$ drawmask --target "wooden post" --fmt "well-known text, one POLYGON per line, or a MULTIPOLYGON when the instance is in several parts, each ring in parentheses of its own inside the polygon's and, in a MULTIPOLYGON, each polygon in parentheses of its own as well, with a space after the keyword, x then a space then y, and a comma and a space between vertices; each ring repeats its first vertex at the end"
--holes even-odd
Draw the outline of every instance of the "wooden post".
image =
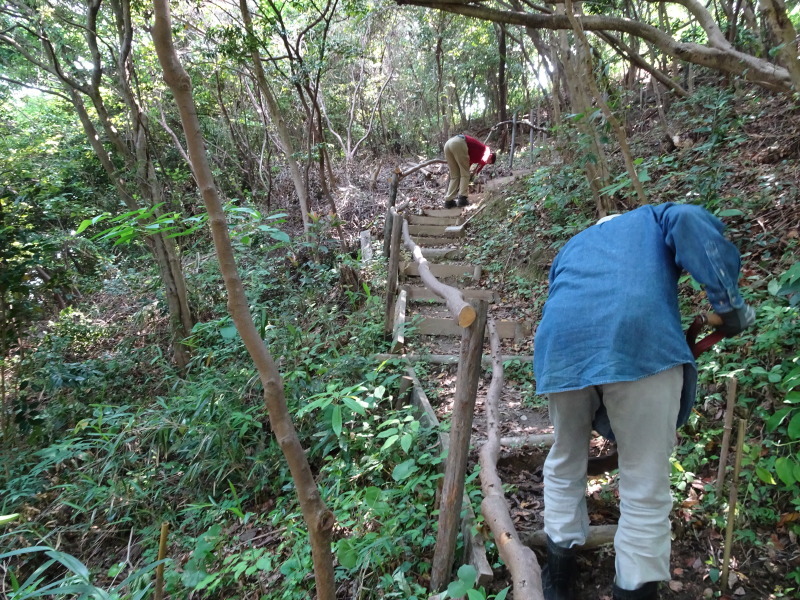
POLYGON ((390 250, 390 242, 392 227, 393 216, 398 214, 392 210, 395 207, 400 179, 400 171, 399 167, 396 167, 392 176, 390 184, 389 205, 388 204, 384 228, 384 255, 388 257, 390 250))
MULTIPOLYGON (((534 127, 530 127, 529 132, 529 154, 530 166, 533 167, 534 163, 534 141, 535 143, 534 127)), ((532 126, 534 123, 534 115, 533 106, 530 109, 530 119, 532 126)))
POLYGON ((399 168, 400 167, 396 167, 393 174, 390 185, 389 206, 393 208, 396 204, 401 172, 399 168))
POLYGON ((395 212, 394 208, 390 206, 389 214, 392 214, 392 227, 390 239, 390 244, 388 270, 387 278, 385 328, 386 333, 391 334, 393 329, 392 324, 394 313, 395 297, 399 272, 400 251, 399 253, 403 218, 395 212))
POLYGON ((435 592, 443 588, 449 582, 454 558, 455 548, 462 508, 466 469, 472 430, 473 415, 478 385, 481 373, 481 359, 487 318, 488 304, 485 300, 478 300, 476 310, 477 317, 470 327, 464 330, 462 336, 453 412, 451 419, 450 436, 450 445, 447 458, 439 509, 438 528, 431 573, 431 591, 435 592))
POLYGON ((721 587, 724 594, 727 590, 728 586, 728 580, 729 566, 737 501, 738 499, 738 488, 740 471, 742 459, 744 438, 746 429, 746 420, 740 418, 738 424, 738 435, 733 478, 730 488, 729 495, 725 541, 721 579, 722 581, 721 587))
POLYGON ((737 392, 737 379, 732 375, 728 380, 726 385, 727 397, 727 403, 724 421, 724 427, 723 438, 721 443, 719 465, 716 486, 716 493, 719 502, 722 495, 726 468, 727 464, 735 405, 737 392))
POLYGON ((513 168, 514 153, 515 149, 515 145, 517 118, 517 114, 518 113, 514 112, 512 120, 511 145, 509 155, 509 169, 513 168))

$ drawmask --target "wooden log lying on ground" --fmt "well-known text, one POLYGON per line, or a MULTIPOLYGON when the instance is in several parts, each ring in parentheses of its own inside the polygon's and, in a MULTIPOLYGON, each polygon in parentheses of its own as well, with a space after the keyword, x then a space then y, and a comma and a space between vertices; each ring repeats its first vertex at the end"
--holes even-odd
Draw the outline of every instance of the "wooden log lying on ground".
POLYGON ((551 447, 554 443, 554 434, 531 434, 526 436, 506 437, 500 439, 500 445, 508 447, 541 446, 551 447))
POLYGON ((476 310, 464 300, 460 290, 439 282, 430 272, 429 263, 424 257, 420 248, 409 236, 407 222, 403 219, 403 237, 406 247, 411 253, 418 266, 420 277, 425 285, 444 300, 457 321, 459 326, 463 328, 469 327, 476 319, 476 310))
MULTIPOLYGON (((608 544, 612 544, 617 530, 617 525, 598 525, 589 527, 589 533, 585 544, 578 549, 593 549, 608 544)), ((537 531, 535 532, 523 532, 520 537, 523 544, 531 548, 545 548, 547 544, 547 534, 543 531, 537 531)))
POLYGON ((484 498, 481 504, 481 511, 492 532, 500 556, 512 575, 513 593, 515 600, 544 600, 541 577, 541 569, 533 551, 522 543, 514 526, 504 494, 501 480, 497 472, 497 460, 500 452, 499 425, 499 400, 503 387, 503 369, 500 354, 500 341, 493 323, 489 322, 490 341, 493 360, 493 374, 486 400, 487 441, 480 450, 480 477, 484 498))
MULTIPOLYGON (((445 365, 458 363, 459 357, 454 355, 439 355, 411 354, 403 354, 402 358, 412 363, 423 361, 432 364, 438 364, 445 365)), ((522 355, 502 355, 502 362, 515 361, 528 362, 532 361, 532 356, 522 355)), ((504 438, 500 442, 504 445, 527 445, 525 436, 520 438, 504 438), (519 440, 517 443, 513 442, 505 443, 505 439, 512 440, 519 440)), ((377 353, 373 355, 374 360, 383 361, 399 358, 396 354, 377 353)), ((482 356, 481 362, 482 366, 491 366, 491 356, 482 356)), ((538 442, 530 442, 535 444, 538 442)))

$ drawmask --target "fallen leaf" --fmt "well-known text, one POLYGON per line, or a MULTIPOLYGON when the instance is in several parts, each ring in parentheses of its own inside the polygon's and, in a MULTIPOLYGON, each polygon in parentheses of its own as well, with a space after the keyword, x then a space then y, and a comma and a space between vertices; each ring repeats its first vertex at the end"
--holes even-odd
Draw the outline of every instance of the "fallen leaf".
POLYGON ((681 582, 673 580, 670 580, 668 583, 669 588, 674 592, 680 592, 684 589, 684 584, 681 582))
POLYGON ((736 596, 742 596, 746 594, 746 592, 743 587, 739 587, 732 593, 736 596))

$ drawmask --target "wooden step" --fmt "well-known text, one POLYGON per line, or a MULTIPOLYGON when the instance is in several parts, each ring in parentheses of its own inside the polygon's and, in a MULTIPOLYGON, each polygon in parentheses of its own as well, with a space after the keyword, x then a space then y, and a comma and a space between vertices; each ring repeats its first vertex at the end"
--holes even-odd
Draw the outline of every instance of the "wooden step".
POLYGON ((408 225, 408 232, 410 236, 423 236, 446 237, 462 237, 465 233, 463 228, 453 231, 448 231, 449 226, 439 225, 408 225))
MULTIPOLYGON (((418 321, 411 320, 414 324, 416 335, 446 336, 452 336, 457 337, 461 336, 463 329, 451 318, 429 317, 424 317, 418 321)), ((519 341, 530 338, 532 333, 532 324, 527 322, 507 321, 496 321, 496 326, 498 334, 501 339, 513 339, 519 341)))
MULTIPOLYGON (((445 302, 425 286, 403 286, 403 289, 407 291, 407 296, 410 301, 427 301, 431 300, 445 302)), ((490 303, 495 303, 499 301, 499 294, 492 290, 488 290, 471 288, 461 290, 462 294, 465 299, 483 299, 490 303)))
POLYGON ((419 215, 409 215, 408 220, 411 225, 448 226, 460 224, 463 220, 459 215, 448 217, 435 217, 419 215))
POLYGON ((442 246, 451 246, 455 243, 459 243, 459 238, 455 237, 450 237, 446 238, 442 237, 422 236, 413 236, 412 239, 420 248, 426 248, 442 246))
MULTIPOLYGON (((460 265, 456 264, 429 263, 428 266, 432 275, 438 279, 454 277, 470 277, 477 281, 479 280, 482 271, 480 266, 469 264, 460 265)), ((419 277, 419 268, 416 262, 405 262, 400 264, 400 273, 406 276, 419 277)))
POLYGON ((458 208, 446 209, 423 209, 423 214, 427 216, 436 217, 456 217, 460 216, 462 212, 462 208, 458 208))
POLYGON ((449 248, 421 248, 423 257, 429 260, 463 260, 465 256, 465 250, 458 248, 453 247, 449 248))

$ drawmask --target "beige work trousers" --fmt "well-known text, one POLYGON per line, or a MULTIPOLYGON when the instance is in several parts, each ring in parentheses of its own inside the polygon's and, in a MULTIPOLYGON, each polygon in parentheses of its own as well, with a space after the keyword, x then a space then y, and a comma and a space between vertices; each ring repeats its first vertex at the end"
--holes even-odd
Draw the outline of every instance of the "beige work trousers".
POLYGON ((458 196, 468 197, 470 174, 470 162, 467 144, 463 136, 457 135, 448 140, 445 144, 444 149, 444 154, 447 161, 450 173, 449 185, 444 200, 453 200, 458 196))
POLYGON ((670 580, 670 513, 673 502, 670 489, 671 455, 676 439, 675 429, 683 380, 683 365, 679 365, 640 380, 600 385, 578 390, 548 394, 550 415, 554 427, 555 441, 544 464, 544 530, 556 545, 566 548, 584 545, 589 531, 589 520, 586 501, 587 467, 592 419, 602 396, 618 444, 620 517, 614 543, 616 554, 616 583, 621 589, 634 590, 649 582, 670 580))

